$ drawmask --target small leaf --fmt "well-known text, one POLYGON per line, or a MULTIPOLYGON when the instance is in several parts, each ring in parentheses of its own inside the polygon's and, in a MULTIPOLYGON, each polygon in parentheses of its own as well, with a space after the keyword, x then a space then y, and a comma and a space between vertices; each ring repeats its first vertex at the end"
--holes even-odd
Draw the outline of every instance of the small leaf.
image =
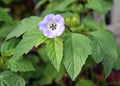
POLYGON ((8 71, 7 71, 0 73, 0 86, 25 86, 26 83, 24 79, 21 77, 17 75, 12 72, 8 71))
POLYGON ((43 40, 47 40, 46 39, 39 30, 40 29, 34 29, 29 31, 25 34, 24 34, 23 38, 17 46, 15 50, 14 54, 12 58, 15 59, 20 59, 18 58, 24 54, 26 54, 35 46, 36 47, 43 42, 45 41, 43 40))
POLYGON ((11 60, 7 60, 5 64, 6 67, 11 70, 15 72, 19 72, 18 71, 22 72, 31 71, 35 71, 35 69, 29 60, 25 59, 20 59, 16 61, 17 60, 15 60, 9 59, 11 60))
POLYGON ((13 22, 12 18, 11 18, 5 10, 5 9, 0 7, 0 21, 3 21, 9 24, 12 24, 13 22))
POLYGON ((64 11, 65 8, 72 3, 76 1, 77 0, 72 0, 66 1, 68 0, 64 0, 63 2, 57 5, 54 9, 56 11, 64 11))
POLYGON ((87 37, 81 34, 71 33, 67 36, 69 37, 66 37, 64 44, 64 57, 63 61, 66 69, 68 73, 72 79, 72 80, 76 80, 75 79, 79 73, 80 73, 81 69, 85 63, 88 56, 89 55, 91 54, 91 45, 90 47, 91 40, 87 37))
POLYGON ((99 62, 103 61, 104 55, 98 42, 96 39, 93 39, 92 46, 93 47, 92 50, 92 56, 93 58, 96 63, 101 63, 99 62))
POLYGON ((113 61, 110 57, 109 59, 106 55, 106 57, 104 57, 103 61, 102 65, 103 64, 105 74, 105 78, 107 78, 110 74, 112 70, 113 66, 114 60, 113 61))
POLYGON ((6 39, 9 39, 13 37, 18 37, 24 33, 30 30, 34 29, 38 27, 39 23, 41 20, 41 18, 36 16, 31 16, 30 18, 26 18, 22 20, 20 24, 8 35, 6 39))
POLYGON ((47 54, 50 60, 53 64, 55 68, 59 71, 60 66, 61 64, 63 53, 63 42, 61 38, 56 38, 54 39, 49 39, 45 42, 47 43, 46 48, 47 54))
POLYGON ((102 19, 100 23, 101 29, 101 30, 105 31, 107 29, 106 22, 103 20, 102 19))

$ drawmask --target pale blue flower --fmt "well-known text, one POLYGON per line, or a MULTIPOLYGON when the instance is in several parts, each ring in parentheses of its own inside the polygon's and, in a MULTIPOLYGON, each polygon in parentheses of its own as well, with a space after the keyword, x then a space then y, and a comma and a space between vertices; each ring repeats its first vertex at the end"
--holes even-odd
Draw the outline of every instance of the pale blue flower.
POLYGON ((42 31, 45 36, 49 38, 56 38, 58 36, 62 35, 62 33, 63 33, 65 29, 65 25, 64 18, 59 14, 55 15, 53 14, 49 14, 45 16, 44 20, 39 23, 39 27, 40 31, 42 31))

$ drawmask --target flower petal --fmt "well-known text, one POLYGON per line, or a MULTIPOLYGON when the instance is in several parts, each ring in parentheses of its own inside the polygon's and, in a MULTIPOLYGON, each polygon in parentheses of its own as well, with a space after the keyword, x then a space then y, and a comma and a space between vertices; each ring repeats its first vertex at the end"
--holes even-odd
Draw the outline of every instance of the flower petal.
POLYGON ((51 38, 56 38, 58 36, 62 35, 63 31, 64 33, 65 25, 64 27, 65 24, 64 19, 61 15, 57 14, 58 15, 50 14, 46 16, 45 16, 44 20, 39 23, 39 28, 43 33, 46 37, 51 38), (51 31, 50 29, 49 31, 49 27, 52 23, 53 27, 55 27, 55 29, 51 31), (55 24, 53 23, 57 24, 57 27, 53 25, 55 24))
POLYGON ((48 31, 44 32, 44 35, 49 38, 55 38, 56 36, 56 34, 51 32, 47 30, 48 31))
POLYGON ((58 36, 56 34, 52 33, 50 33, 52 34, 47 37, 52 38, 56 38, 58 36))
POLYGON ((65 27, 64 25, 60 25, 57 27, 58 29, 56 32, 57 37, 58 36, 62 35, 63 31, 64 33, 65 27))
POLYGON ((61 15, 57 14, 55 17, 56 22, 62 25, 64 25, 65 24, 64 19, 61 15))
POLYGON ((44 19, 44 22, 48 23, 49 22, 54 20, 55 16, 54 14, 48 14, 50 15, 46 15, 44 19))
POLYGON ((45 32, 47 29, 47 23, 43 21, 39 23, 39 29, 43 32, 45 32))

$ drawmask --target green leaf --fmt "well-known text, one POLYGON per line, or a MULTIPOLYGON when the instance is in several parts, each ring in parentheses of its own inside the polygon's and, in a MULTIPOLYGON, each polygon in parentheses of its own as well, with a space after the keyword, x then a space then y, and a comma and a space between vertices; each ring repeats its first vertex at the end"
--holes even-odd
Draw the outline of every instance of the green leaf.
POLYGON ((37 9, 48 0, 41 0, 36 4, 35 9, 37 9))
POLYGON ((2 43, 0 49, 2 58, 3 57, 5 57, 13 55, 15 48, 19 41, 18 39, 12 39, 14 40, 6 41, 2 43))
POLYGON ((69 0, 65 0, 63 1, 56 3, 58 4, 54 3, 52 4, 55 5, 51 8, 47 8, 42 12, 41 16, 44 16, 48 14, 53 13, 57 14, 59 12, 69 10, 72 8, 68 5, 70 5, 77 0, 71 0, 67 1, 69 0))
POLYGON ((49 62, 49 58, 47 54, 46 55, 47 52, 45 47, 42 47, 37 50, 37 51, 40 56, 41 59, 45 62, 49 62))
MULTIPOLYGON (((38 64, 39 63, 40 59, 39 55, 29 54, 24 57, 26 58, 30 61, 31 61, 32 64, 36 66, 36 64, 38 64)), ((39 66, 40 65, 38 65, 38 66, 39 66)))
POLYGON ((40 80, 40 85, 44 85, 51 84, 54 79, 56 82, 60 82, 60 81, 62 78, 64 73, 64 69, 62 65, 59 72, 55 70, 55 68, 51 65, 53 64, 48 63, 46 67, 43 69, 42 70, 43 74, 41 75, 43 75, 41 79, 40 80), (51 72, 51 70, 52 70, 52 71, 51 72))
POLYGON ((22 72, 31 71, 35 71, 35 69, 29 60, 25 59, 14 60, 10 59, 11 60, 7 60, 5 63, 5 66, 9 69, 15 72, 19 72, 18 71, 22 72))
POLYGON ((102 51, 100 46, 97 40, 95 39, 93 39, 92 46, 92 56, 94 60, 96 63, 101 63, 99 62, 103 61, 104 55, 103 56, 103 51, 102 51))
POLYGON ((92 81, 88 80, 82 80, 78 81, 75 85, 76 86, 96 86, 92 81))
POLYGON ((98 30, 100 28, 98 24, 96 23, 90 15, 86 16, 84 20, 84 24, 90 28, 90 29, 94 30, 98 30))
POLYGON ((24 33, 33 29, 37 28, 39 25, 40 20, 41 22, 41 18, 36 16, 31 16, 31 17, 23 19, 19 25, 8 35, 6 39, 9 39, 13 37, 18 37, 24 33))
POLYGON ((8 71, 7 71, 0 73, 0 86, 25 86, 26 82, 25 81, 22 77, 17 75, 12 72, 8 71))
POLYGON ((88 56, 89 55, 91 54, 91 45, 90 47, 91 40, 87 37, 81 34, 71 33, 67 36, 69 37, 66 37, 64 44, 64 56, 63 54, 64 58, 63 61, 66 69, 68 73, 72 79, 72 80, 76 80, 75 79, 79 73, 80 73, 81 69, 85 63, 88 56))
POLYGON ((5 9, 0 7, 0 21, 3 21, 9 24, 12 24, 13 22, 12 18, 11 18, 5 10, 5 9))
POLYGON ((14 28, 18 25, 18 22, 14 22, 13 24, 6 24, 8 23, 3 24, 3 25, 0 29, 0 36, 1 38, 5 38, 14 28))
POLYGON ((110 74, 112 70, 113 66, 113 64, 115 61, 110 58, 109 59, 106 55, 106 57, 104 57, 103 61, 102 65, 103 64, 105 74, 105 78, 107 78, 110 74))
POLYGON ((103 20, 102 19, 100 23, 101 29, 103 31, 107 29, 106 22, 103 20))
POLYGON ((43 33, 38 30, 40 29, 34 29, 32 30, 31 30, 24 34, 23 38, 17 46, 15 50, 14 54, 12 58, 15 59, 20 59, 18 58, 24 54, 26 54, 35 46, 36 47, 40 44, 46 40, 46 38, 41 34, 43 33))
POLYGON ((120 45, 118 45, 118 57, 114 63, 114 68, 118 70, 120 70, 120 45))
POLYGON ((89 2, 88 2, 85 7, 89 9, 93 9, 95 12, 102 13, 106 13, 112 9, 112 2, 111 1, 103 0, 93 0, 89 2))
POLYGON ((93 47, 92 52, 92 56, 94 60, 98 63, 102 61, 103 61, 103 64, 105 72, 105 76, 107 77, 110 73, 112 69, 113 65, 113 62, 116 61, 117 57, 118 57, 117 48, 118 46, 116 41, 112 35, 108 32, 106 31, 107 32, 103 31, 105 32, 101 31, 96 31, 91 33, 93 36, 93 41, 92 45, 93 47))
POLYGON ((72 3, 76 1, 77 0, 71 0, 67 1, 69 0, 63 0, 65 1, 61 1, 63 2, 59 4, 53 9, 56 11, 64 11, 65 8, 72 3))
MULTIPOLYGON (((92 45, 96 44, 95 45, 97 44, 98 48, 99 50, 100 48, 99 53, 100 54, 101 51, 102 53, 104 56, 104 57, 108 56, 106 57, 111 58, 114 60, 116 59, 118 55, 117 52, 117 45, 116 41, 112 35, 108 32, 106 31, 107 32, 103 31, 105 32, 101 31, 97 31, 90 33, 93 35, 93 39, 97 41, 92 45)), ((95 58, 100 58, 96 56, 95 56, 95 58)), ((93 47, 93 51, 95 48, 96 47, 93 47)), ((101 55, 97 55, 100 56, 101 56, 101 55)), ((94 52, 93 53, 94 55, 94 52)))
POLYGON ((63 53, 63 42, 61 38, 55 38, 53 39, 49 39, 45 42, 47 43, 46 48, 47 54, 50 60, 53 64, 55 68, 59 71, 60 66, 61 64, 63 53))

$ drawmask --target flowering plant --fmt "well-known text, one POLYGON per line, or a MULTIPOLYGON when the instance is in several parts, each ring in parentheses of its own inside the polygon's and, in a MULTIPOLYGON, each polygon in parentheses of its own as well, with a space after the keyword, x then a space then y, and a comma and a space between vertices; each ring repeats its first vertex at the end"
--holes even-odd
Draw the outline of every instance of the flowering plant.
MULTIPOLYGON (((39 13, 39 16, 32 16, 22 19, 24 20, 18 21, 14 20, 9 16, 5 8, 0 7, 0 64, 1 70, 0 77, 0 86, 25 86, 25 84, 33 86, 39 86, 49 84, 63 85, 65 84, 68 86, 82 86, 89 85, 94 86, 94 84, 99 85, 105 86, 107 82, 104 78, 108 78, 113 68, 119 71, 120 67, 120 46, 116 41, 113 34, 108 30, 106 26, 105 21, 101 20, 100 19, 100 23, 95 22, 93 15, 96 13, 101 14, 106 14, 111 10, 112 6, 112 0, 62 0, 40 0, 38 4, 35 7, 35 12, 39 13), (98 69, 101 75, 97 74, 94 70, 96 68, 97 64, 104 68, 98 69), (84 80, 88 78, 90 80, 84 80), (99 78, 102 77, 102 80, 99 78)), ((0 2, 5 3, 11 3, 6 1, 2 0, 0 2)), ((16 16, 13 17, 16 18, 16 16)))

